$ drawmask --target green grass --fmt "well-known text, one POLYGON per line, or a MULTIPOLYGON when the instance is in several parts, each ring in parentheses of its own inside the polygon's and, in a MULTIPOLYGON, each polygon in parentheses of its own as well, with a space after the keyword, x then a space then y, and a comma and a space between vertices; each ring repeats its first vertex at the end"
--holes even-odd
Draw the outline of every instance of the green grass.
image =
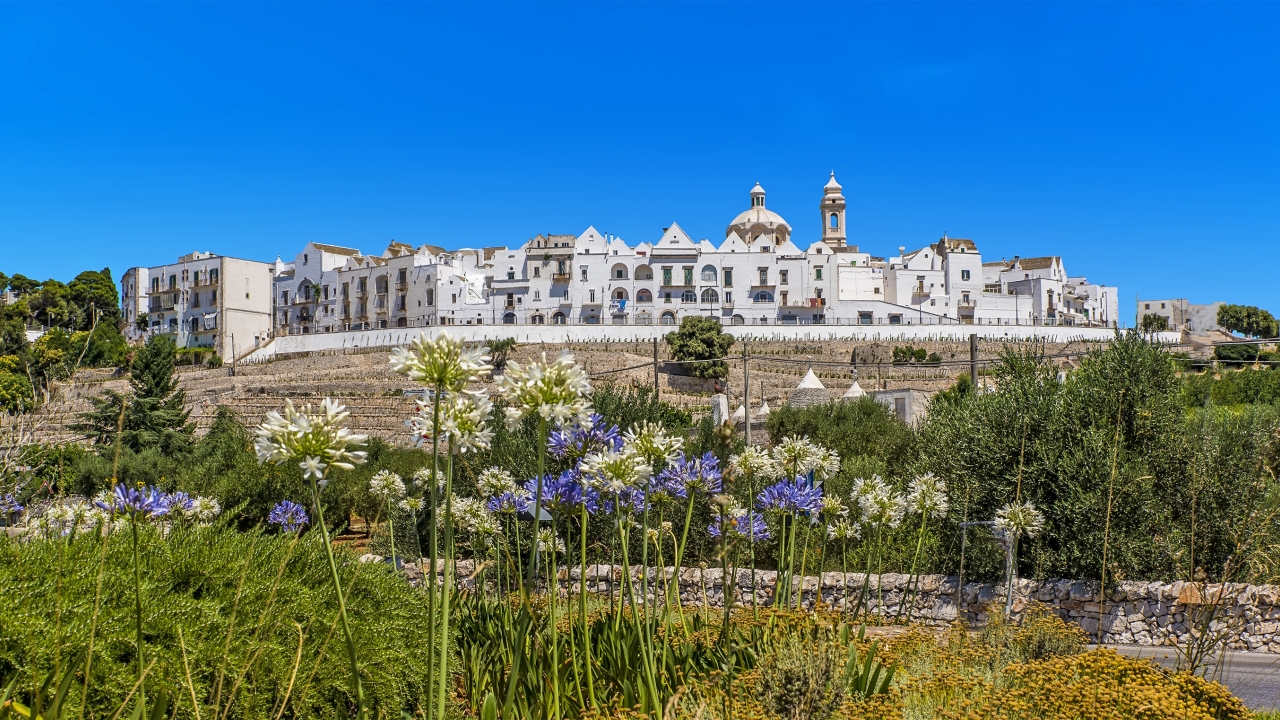
MULTIPOLYGON (((318 534, 298 538, 214 527, 178 528, 164 538, 149 525, 141 534, 145 660, 154 663, 147 681, 149 694, 164 689, 177 704, 177 717, 195 717, 192 700, 200 705, 199 717, 273 718, 288 694, 287 718, 334 717, 336 708, 351 707, 350 676, 340 629, 334 632, 337 608, 318 534)), ((54 666, 85 652, 94 633, 86 718, 110 717, 137 679, 130 533, 117 531, 106 539, 99 608, 94 622, 102 539, 88 534, 69 540, 0 541, 0 679, 6 686, 16 672, 28 694, 54 666)), ((360 565, 350 553, 340 551, 339 559, 361 663, 366 695, 375 716, 398 717, 401 710, 416 711, 427 694, 427 612, 419 592, 381 566, 360 565)), ((68 703, 78 710, 81 700, 79 680, 68 703)))

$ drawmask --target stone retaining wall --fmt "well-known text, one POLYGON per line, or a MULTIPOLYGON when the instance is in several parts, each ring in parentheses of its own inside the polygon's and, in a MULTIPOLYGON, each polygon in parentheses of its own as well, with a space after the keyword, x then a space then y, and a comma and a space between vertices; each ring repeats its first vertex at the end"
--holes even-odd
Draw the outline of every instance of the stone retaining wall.
MULTIPOLYGON (((1112 644, 1167 645, 1186 643, 1193 631, 1208 622, 1211 634, 1223 633, 1229 649, 1280 653, 1280 586, 1222 585, 1125 581, 1108 594, 1105 605, 1100 607, 1096 581, 1056 580, 1038 581, 1023 579, 1015 582, 1013 612, 1018 617, 1033 602, 1041 603, 1096 638, 1101 618, 1103 642, 1112 644)), ((979 627, 994 613, 1002 612, 1006 597, 1004 583, 966 583, 957 606, 956 576, 926 575, 919 578, 918 592, 908 614, 904 608, 901 616, 926 625, 945 626, 958 619, 979 627)), ((827 573, 794 580, 793 591, 804 608, 811 608, 819 594, 824 604, 837 608, 854 609, 863 591, 862 574, 827 573)), ((879 583, 872 575, 864 604, 872 614, 882 611, 886 619, 899 617, 899 606, 909 598, 908 575, 885 574, 879 583)), ((687 568, 681 572, 680 593, 683 603, 723 606, 722 570, 687 568)), ((595 565, 587 568, 587 590, 596 593, 625 593, 621 566, 595 565)), ((750 570, 738 570, 733 595, 735 606, 748 607, 752 604, 752 579, 750 570)), ((755 572, 758 600, 763 606, 771 603, 777 572, 759 570, 755 572)), ((662 577, 671 577, 675 570, 669 566, 662 575, 657 568, 649 568, 650 598, 661 599, 663 591, 662 577)), ((581 575, 577 567, 558 571, 560 592, 577 591, 581 575)), ((458 570, 463 585, 474 587, 470 561, 461 562, 458 570)), ((642 585, 642 568, 631 568, 637 592, 642 585)))

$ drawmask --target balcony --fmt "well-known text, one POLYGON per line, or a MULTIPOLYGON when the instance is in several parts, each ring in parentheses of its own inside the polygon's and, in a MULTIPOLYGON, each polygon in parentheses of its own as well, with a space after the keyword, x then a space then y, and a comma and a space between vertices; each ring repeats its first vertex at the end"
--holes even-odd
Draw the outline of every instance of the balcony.
POLYGON ((407 289, 409 284, 407 280, 398 280, 395 284, 395 288, 402 290, 407 289))
POLYGON ((571 273, 552 273, 551 278, 553 283, 566 283, 570 282, 571 278, 571 273))

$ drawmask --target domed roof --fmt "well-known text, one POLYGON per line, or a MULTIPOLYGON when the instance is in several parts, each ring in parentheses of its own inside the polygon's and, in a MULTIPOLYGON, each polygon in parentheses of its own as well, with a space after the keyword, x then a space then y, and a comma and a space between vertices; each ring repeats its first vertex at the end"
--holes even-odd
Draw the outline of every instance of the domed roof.
POLYGON ((730 227, 740 227, 745 229, 758 224, 763 224, 774 228, 785 227, 789 230, 790 226, 780 215, 763 207, 753 207, 735 217, 730 227))
POLYGON ((834 171, 832 171, 829 181, 824 185, 824 190, 835 191, 839 191, 843 188, 835 179, 834 171))

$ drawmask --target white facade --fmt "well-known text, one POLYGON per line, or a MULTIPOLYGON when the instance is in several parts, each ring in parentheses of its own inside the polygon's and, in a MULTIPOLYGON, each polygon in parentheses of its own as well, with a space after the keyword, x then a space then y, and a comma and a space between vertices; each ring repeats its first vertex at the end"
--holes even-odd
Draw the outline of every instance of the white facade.
POLYGON ((183 256, 174 264, 145 268, 131 268, 122 276, 128 279, 128 295, 124 295, 127 314, 132 308, 134 321, 141 310, 141 298, 145 296, 149 334, 163 333, 173 335, 178 347, 208 347, 227 360, 268 341, 272 333, 272 293, 274 268, 272 264, 220 256, 205 252, 194 252, 183 256))

